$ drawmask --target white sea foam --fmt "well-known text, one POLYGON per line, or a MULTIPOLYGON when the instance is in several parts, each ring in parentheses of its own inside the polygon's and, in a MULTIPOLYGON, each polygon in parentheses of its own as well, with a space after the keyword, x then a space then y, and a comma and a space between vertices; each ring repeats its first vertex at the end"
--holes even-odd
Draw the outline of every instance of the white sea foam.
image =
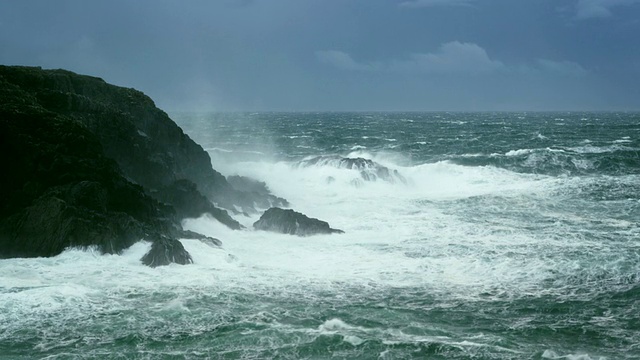
POLYGON ((556 352, 551 350, 545 350, 541 357, 544 359, 555 359, 578 360, 604 360, 607 358, 598 356, 593 357, 588 354, 574 354, 560 355, 556 352))
POLYGON ((506 153, 505 152, 505 156, 519 156, 529 154, 533 152, 535 150, 531 149, 521 149, 517 150, 511 150, 506 153))
MULTIPOLYGON (((392 287, 427 287, 435 291, 456 292, 460 296, 474 296, 492 289, 501 288, 522 294, 532 292, 554 266, 537 257, 516 259, 499 255, 508 251, 499 247, 541 241, 517 234, 502 237, 460 222, 457 218, 425 204, 444 202, 492 194, 515 197, 543 193, 553 188, 555 180, 540 176, 518 174, 491 167, 470 168, 443 162, 405 168, 395 167, 412 181, 411 185, 367 183, 357 189, 350 186, 353 171, 328 167, 293 168, 289 163, 275 163, 254 163, 244 167, 245 175, 264 179, 274 192, 289 199, 294 209, 329 222, 332 226, 347 231, 344 235, 319 236, 307 239, 271 233, 250 231, 234 232, 207 218, 193 219, 184 222, 187 228, 221 238, 224 243, 224 250, 192 249, 198 243, 184 243, 198 265, 218 269, 215 276, 226 283, 253 289, 268 285, 292 289, 314 286, 336 289, 347 285, 365 288, 392 287), (498 252, 490 258, 485 258, 485 252, 498 252), (329 184, 324 179, 329 176, 337 179, 329 184), (231 255, 237 260, 230 262, 224 259, 231 255), (215 253, 213 262, 206 257, 215 253)), ((256 218, 240 219, 248 228, 256 218)))
POLYGON ((585 154, 599 154, 612 152, 619 151, 627 151, 638 150, 629 147, 615 144, 617 145, 603 146, 596 146, 588 145, 570 148, 568 149, 578 153, 585 154))
MULTIPOLYGON (((372 158, 397 171, 410 180, 408 184, 377 182, 367 182, 357 189, 350 184, 357 171, 326 166, 301 168, 287 162, 245 162, 235 167, 236 173, 264 180, 276 195, 288 198, 294 209, 329 222, 331 226, 347 231, 340 235, 322 235, 306 238, 252 230, 232 231, 208 216, 184 221, 185 228, 222 239, 223 249, 211 247, 197 240, 181 240, 193 257, 195 264, 186 266, 174 265, 152 269, 142 265, 139 260, 149 249, 149 243, 139 242, 119 256, 98 254, 95 250, 72 249, 52 258, 2 260, 0 264, 0 308, 5 309, 0 315, 0 323, 7 323, 27 314, 42 316, 62 311, 70 318, 85 312, 86 308, 116 310, 128 306, 127 294, 159 292, 172 295, 154 306, 153 311, 182 313, 190 311, 187 299, 199 293, 211 295, 228 293, 273 294, 284 297, 316 296, 317 290, 337 294, 348 294, 355 291, 377 293, 394 288, 419 288, 436 297, 474 299, 536 296, 563 289, 551 289, 541 286, 553 275, 576 272, 575 260, 553 254, 589 244, 584 238, 578 243, 546 236, 535 236, 503 223, 508 220, 489 219, 477 224, 452 210, 461 201, 495 197, 504 198, 517 205, 531 197, 550 199, 571 180, 528 174, 520 174, 493 167, 464 167, 446 161, 412 166, 401 166, 382 156, 358 152, 357 156, 372 158), (335 181, 328 183, 326 177, 333 177, 335 181)), ((321 331, 344 331, 345 341, 356 344, 366 337, 358 330, 336 321, 324 323, 321 331)), ((249 229, 259 215, 237 218, 249 229)), ((552 218, 562 218, 563 214, 547 214, 552 218)))
POLYGON ((542 152, 559 153, 565 153, 566 151, 562 149, 546 148, 542 149, 527 149, 511 150, 504 154, 504 155, 509 157, 526 155, 536 153, 542 152))
POLYGON ((592 169, 593 167, 593 162, 589 160, 583 159, 582 160, 578 159, 572 159, 571 161, 577 169, 587 170, 588 169, 592 169))

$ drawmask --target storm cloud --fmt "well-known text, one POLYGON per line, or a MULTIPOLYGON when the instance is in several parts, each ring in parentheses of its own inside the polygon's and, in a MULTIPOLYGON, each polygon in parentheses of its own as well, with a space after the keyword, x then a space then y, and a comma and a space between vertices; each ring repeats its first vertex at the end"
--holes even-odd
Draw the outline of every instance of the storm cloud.
POLYGON ((640 0, 543 0, 539 1, 475 0, 361 0, 339 1, 301 0, 240 0, 179 2, 163 0, 89 2, 76 0, 46 1, 0 1, 0 63, 60 68, 101 77, 112 83, 140 89, 154 98, 159 106, 169 111, 188 110, 499 110, 639 110, 640 50, 636 34, 640 33, 640 0))

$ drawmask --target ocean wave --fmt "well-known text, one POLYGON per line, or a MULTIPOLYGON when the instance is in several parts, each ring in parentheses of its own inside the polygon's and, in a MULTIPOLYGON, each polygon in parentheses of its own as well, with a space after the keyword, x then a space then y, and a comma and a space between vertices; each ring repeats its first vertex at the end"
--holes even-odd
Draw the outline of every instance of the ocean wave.
POLYGON ((597 356, 593 357, 586 353, 581 353, 583 354, 577 353, 578 354, 569 353, 565 355, 560 355, 555 351, 546 349, 542 354, 540 358, 547 359, 551 359, 558 360, 556 359, 577 360, 605 360, 606 357, 597 356))
POLYGON ((584 146, 574 147, 567 148, 567 150, 572 151, 576 153, 583 154, 599 154, 616 152, 621 151, 639 151, 640 149, 634 148, 615 144, 617 145, 601 146, 596 146, 588 145, 584 146))
POLYGON ((221 148, 213 147, 203 149, 206 151, 211 151, 227 153, 232 153, 233 151, 234 150, 230 150, 221 148))
POLYGON ((534 152, 536 150, 532 149, 522 149, 518 150, 511 150, 503 155, 507 156, 517 156, 526 155, 534 152))
POLYGON ((527 149, 511 150, 505 153, 504 155, 508 157, 514 156, 518 156, 527 155, 538 152, 564 153, 566 151, 562 149, 546 148, 542 148, 544 149, 527 149))

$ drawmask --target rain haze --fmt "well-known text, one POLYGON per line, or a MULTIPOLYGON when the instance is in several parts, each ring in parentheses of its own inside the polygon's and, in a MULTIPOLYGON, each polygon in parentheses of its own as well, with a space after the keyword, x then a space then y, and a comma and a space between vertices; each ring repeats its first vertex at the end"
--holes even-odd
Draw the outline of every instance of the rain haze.
POLYGON ((366 0, 338 1, 261 0, 191 1, 4 1, 0 1, 0 64, 66 69, 103 78, 108 82, 142 90, 167 111, 194 110, 240 111, 452 110, 463 111, 524 110, 639 110, 640 93, 640 0, 494 0, 366 0))

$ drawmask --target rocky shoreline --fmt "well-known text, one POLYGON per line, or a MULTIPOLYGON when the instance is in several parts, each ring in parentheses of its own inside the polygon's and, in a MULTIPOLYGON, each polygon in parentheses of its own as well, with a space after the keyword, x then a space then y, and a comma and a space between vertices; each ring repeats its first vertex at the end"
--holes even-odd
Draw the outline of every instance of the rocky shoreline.
POLYGON ((141 260, 150 267, 172 263, 187 264, 193 261, 178 239, 183 238, 196 238, 220 245, 219 240, 182 229, 180 220, 208 213, 230 229, 241 230, 243 226, 229 214, 254 214, 273 207, 288 207, 287 201, 270 193, 265 184, 256 180, 235 176, 227 178, 212 168, 209 155, 145 95, 137 90, 111 85, 99 78, 76 74, 65 70, 45 70, 36 67, 0 66, 0 164, 6 174, 0 178, 0 258, 54 256, 71 247, 97 246, 102 252, 116 254, 140 240, 152 241, 152 249, 141 260))

